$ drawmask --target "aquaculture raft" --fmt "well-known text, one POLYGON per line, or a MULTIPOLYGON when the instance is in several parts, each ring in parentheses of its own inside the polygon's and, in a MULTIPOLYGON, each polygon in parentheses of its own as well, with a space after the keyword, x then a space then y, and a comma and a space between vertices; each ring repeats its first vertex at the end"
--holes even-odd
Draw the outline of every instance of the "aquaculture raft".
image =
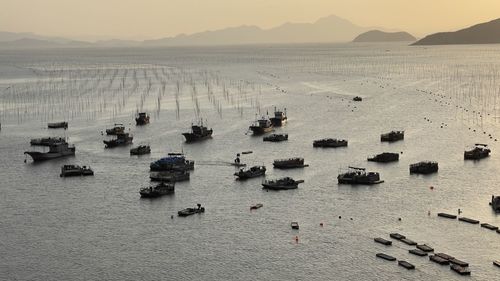
POLYGON ((390 261, 395 261, 396 259, 396 258, 386 254, 382 253, 377 253, 376 256, 377 257, 390 261))
POLYGON ((477 220, 464 217, 461 217, 457 220, 465 222, 472 224, 479 224, 479 221, 477 220))
POLYGON ((425 252, 419 249, 412 249, 408 251, 410 252, 409 253, 419 256, 426 256, 428 255, 427 252, 425 252))
POLYGON ((399 265, 409 270, 415 269, 415 266, 412 264, 408 262, 403 260, 399 260, 398 262, 398 266, 399 265))
POLYGON ((381 244, 388 246, 392 245, 392 241, 387 240, 379 237, 380 238, 374 238, 374 241, 381 244))
POLYGON ((455 219, 458 217, 455 215, 444 213, 438 213, 437 216, 445 218, 454 219, 455 219))

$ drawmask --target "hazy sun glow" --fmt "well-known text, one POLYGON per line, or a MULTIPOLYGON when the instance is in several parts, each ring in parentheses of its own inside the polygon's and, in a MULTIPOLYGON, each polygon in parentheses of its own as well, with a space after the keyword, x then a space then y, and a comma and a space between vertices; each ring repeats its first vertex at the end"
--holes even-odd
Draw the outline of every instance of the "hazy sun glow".
POLYGON ((268 28, 287 22, 313 22, 319 18, 333 14, 351 21, 357 25, 369 27, 382 27, 407 31, 418 36, 439 31, 453 30, 500 17, 500 0, 494 0, 362 0, 178 0, 0 0, 0 31, 33 32, 45 35, 62 36, 84 39, 112 38, 133 39, 147 39, 164 37, 241 25, 256 25, 264 28, 268 28))

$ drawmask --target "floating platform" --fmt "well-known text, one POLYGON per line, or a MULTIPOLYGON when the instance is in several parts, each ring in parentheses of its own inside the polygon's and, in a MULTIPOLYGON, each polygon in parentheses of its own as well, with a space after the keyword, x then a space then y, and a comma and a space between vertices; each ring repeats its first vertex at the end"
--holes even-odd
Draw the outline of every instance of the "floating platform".
POLYGON ((434 250, 433 248, 425 244, 421 244, 423 245, 417 245, 416 247, 421 250, 425 252, 433 252, 434 250))
POLYGON ((444 259, 449 260, 454 259, 454 257, 446 254, 444 253, 436 253, 435 255, 444 259))
POLYGON ((472 219, 465 217, 461 217, 457 220, 465 222, 472 224, 479 224, 479 221, 474 219, 472 219))
POLYGON ((412 246, 416 246, 418 244, 415 241, 405 238, 401 239, 400 241, 408 245, 412 246))
POLYGON ((494 262, 493 260, 493 265, 496 265, 494 266, 500 267, 500 260, 495 260, 494 262))
POLYGON ((437 215, 440 217, 452 219, 456 219, 458 217, 455 215, 444 213, 438 213, 437 215))
POLYGON ((398 233, 391 233, 390 236, 392 238, 398 240, 404 239, 406 238, 405 236, 398 233))
POLYGON ((387 240, 379 237, 380 238, 374 238, 374 241, 381 244, 388 246, 392 245, 392 241, 387 240))
POLYGON ((462 267, 454 264, 450 266, 450 269, 456 272, 461 275, 470 275, 471 273, 471 271, 467 268, 462 267))
POLYGON ((415 266, 412 264, 408 262, 403 260, 399 260, 398 262, 398 266, 399 265, 409 270, 411 270, 415 269, 415 266))
POLYGON ((483 223, 482 222, 481 227, 491 230, 498 230, 498 227, 496 226, 491 225, 487 223, 483 223))
POLYGON ((396 259, 396 258, 386 254, 382 253, 377 253, 376 256, 377 257, 390 261, 395 261, 396 259))
POLYGON ((419 256, 427 256, 428 254, 428 253, 423 251, 419 249, 412 249, 408 251, 410 252, 409 253, 419 256))
POLYGON ((450 259, 448 260, 453 264, 463 267, 467 267, 470 265, 466 262, 462 261, 455 258, 450 259))
POLYGON ((432 261, 437 263, 441 265, 449 265, 449 260, 439 257, 441 256, 432 255, 428 257, 432 261))

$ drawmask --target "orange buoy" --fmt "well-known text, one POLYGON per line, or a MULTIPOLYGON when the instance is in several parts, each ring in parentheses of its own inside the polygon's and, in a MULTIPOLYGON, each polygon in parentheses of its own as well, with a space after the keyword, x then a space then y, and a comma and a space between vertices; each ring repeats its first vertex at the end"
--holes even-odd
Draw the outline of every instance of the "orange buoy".
POLYGON ((430 186, 430 189, 433 190, 435 188, 432 186, 430 186))
POLYGON ((295 236, 295 241, 298 242, 299 241, 299 237, 297 236, 295 236))

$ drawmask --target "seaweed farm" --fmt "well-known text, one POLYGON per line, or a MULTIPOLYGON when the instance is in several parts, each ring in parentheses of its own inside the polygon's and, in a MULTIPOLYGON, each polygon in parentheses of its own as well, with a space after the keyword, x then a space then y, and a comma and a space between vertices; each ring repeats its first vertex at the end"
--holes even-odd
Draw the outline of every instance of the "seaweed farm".
POLYGON ((500 49, 499 45, 412 47, 397 43, 361 44, 272 45, 172 48, 86 48, 0 51, 0 166, 1 172, 0 221, 0 280, 269 280, 455 280, 463 278, 474 280, 494 280, 500 271, 492 262, 500 259, 500 216, 490 205, 500 193, 500 49), (73 155, 37 162, 27 151, 48 152, 51 142, 64 140, 74 146, 73 155), (277 109, 286 113, 286 123, 263 130, 263 135, 253 134, 250 126, 273 115, 277 109), (80 167, 92 167, 91 177, 63 177, 62 169, 68 173, 80 167), (196 134, 197 127, 212 131, 200 141, 187 142, 182 133, 196 134), (410 173, 410 164, 433 163, 432 172, 410 173), (163 167, 185 160, 183 172, 166 174, 163 167), (480 157, 465 158, 464 152, 479 147, 489 151, 480 157), (363 180, 350 179, 340 184, 338 176, 348 169, 363 180), (381 142, 381 134, 400 132, 397 141, 381 142), (166 179, 178 179, 173 185, 156 186, 152 181, 166 179), (315 139, 331 143, 322 148, 313 148, 315 139), (131 155, 130 148, 150 148, 147 152, 131 155), (144 124, 135 123, 139 112, 148 117, 144 124), (273 163, 281 159, 286 169, 273 168, 273 163), (284 183, 264 190, 262 183, 284 183), (262 141, 273 134, 287 139, 262 141), (390 159, 367 161, 376 154, 390 159), (30 143, 48 142, 45 148, 30 143), (245 180, 235 180, 235 174, 244 175, 245 180))

